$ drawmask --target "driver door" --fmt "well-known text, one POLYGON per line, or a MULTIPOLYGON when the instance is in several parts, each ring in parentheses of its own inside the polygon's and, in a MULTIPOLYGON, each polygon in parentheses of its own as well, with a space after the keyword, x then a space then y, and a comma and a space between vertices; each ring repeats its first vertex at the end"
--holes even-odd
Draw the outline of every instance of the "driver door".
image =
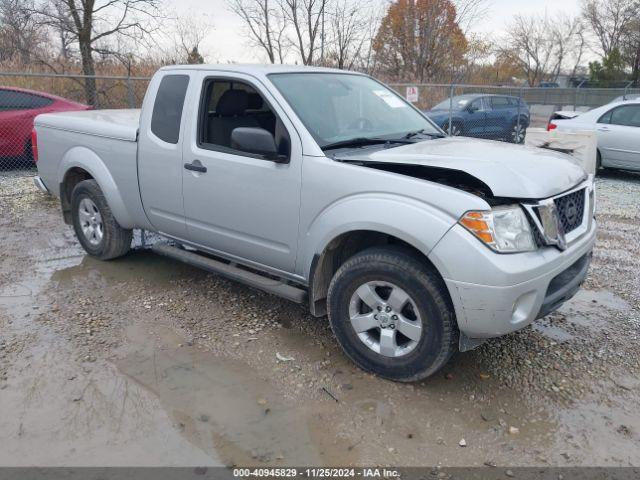
POLYGON ((465 117, 464 134, 468 136, 484 138, 486 134, 487 112, 486 101, 482 98, 477 98, 470 103, 465 112, 465 117))
POLYGON ((205 72, 200 80, 200 107, 195 109, 190 118, 189 138, 185 141, 183 153, 184 167, 182 171, 184 206, 188 238, 194 243, 214 252, 247 263, 281 272, 293 272, 296 259, 301 187, 301 143, 296 131, 269 93, 259 82, 240 74, 207 76, 205 72), (238 127, 265 129, 273 134, 279 147, 286 151, 289 163, 279 163, 235 149, 230 139, 231 132, 238 127))

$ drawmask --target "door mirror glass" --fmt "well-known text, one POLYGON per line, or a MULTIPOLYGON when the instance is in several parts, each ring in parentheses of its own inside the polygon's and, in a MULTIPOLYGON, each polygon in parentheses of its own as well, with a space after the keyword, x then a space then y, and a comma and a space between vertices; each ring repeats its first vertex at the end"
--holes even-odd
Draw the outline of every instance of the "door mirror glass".
POLYGON ((262 128, 244 127, 238 127, 233 130, 231 136, 231 148, 245 152, 254 154, 261 155, 266 159, 282 163, 287 163, 287 156, 279 155, 274 136, 268 131, 262 128))

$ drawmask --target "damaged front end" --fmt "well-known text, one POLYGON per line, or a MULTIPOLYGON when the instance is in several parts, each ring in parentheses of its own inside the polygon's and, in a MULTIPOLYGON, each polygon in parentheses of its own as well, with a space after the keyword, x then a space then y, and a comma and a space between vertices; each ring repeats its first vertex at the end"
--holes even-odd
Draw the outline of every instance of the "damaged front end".
POLYGON ((489 185, 475 176, 462 170, 422 164, 405 164, 397 162, 369 161, 365 159, 340 159, 350 163, 354 163, 362 166, 431 182, 457 189, 474 195, 486 201, 492 208, 516 204, 521 206, 524 210, 533 232, 535 243, 538 247, 552 246, 564 251, 570 243, 588 231, 595 213, 595 191, 592 175, 585 178, 576 186, 559 194, 542 199, 496 196, 489 185))

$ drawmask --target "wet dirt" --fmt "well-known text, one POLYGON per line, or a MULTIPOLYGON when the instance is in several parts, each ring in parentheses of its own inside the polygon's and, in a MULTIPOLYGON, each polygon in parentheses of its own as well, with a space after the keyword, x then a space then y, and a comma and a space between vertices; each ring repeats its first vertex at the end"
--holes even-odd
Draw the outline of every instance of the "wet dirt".
MULTIPOLYGON (((5 244, 0 275, 0 465, 421 465, 480 466, 486 463, 508 466, 543 465, 640 465, 640 417, 636 414, 640 390, 637 360, 638 304, 634 295, 613 285, 638 282, 623 269, 617 282, 609 278, 608 252, 596 251, 595 266, 586 289, 554 315, 521 332, 493 341, 473 352, 456 355, 441 373, 423 382, 408 385, 389 382, 360 371, 341 354, 325 321, 310 317, 301 307, 141 250, 114 262, 99 262, 82 254, 70 229, 61 222, 57 204, 25 185, 12 186, 12 197, 1 197, 0 232, 5 244)), ((620 229, 607 229, 617 249, 638 253, 620 239, 620 229)))

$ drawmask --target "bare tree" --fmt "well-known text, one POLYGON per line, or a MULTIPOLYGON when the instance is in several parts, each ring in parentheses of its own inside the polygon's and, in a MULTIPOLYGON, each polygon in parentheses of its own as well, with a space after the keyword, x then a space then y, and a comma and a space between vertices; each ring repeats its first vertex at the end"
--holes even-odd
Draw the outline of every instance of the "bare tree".
POLYGON ((508 60, 519 68, 522 72, 530 86, 534 86, 545 80, 556 80, 567 63, 571 61, 573 75, 582 59, 586 44, 584 28, 579 19, 561 16, 552 19, 547 16, 529 16, 517 15, 509 27, 505 43, 508 47, 498 49, 501 58, 508 60))
MULTIPOLYGON (((625 61, 630 65, 632 73, 631 80, 637 85, 640 81, 640 18, 636 17, 627 27, 622 43, 622 53, 625 61)), ((640 10, 640 1, 638 7, 640 10)))
POLYGON ((203 63, 204 59, 200 53, 201 49, 201 45, 211 29, 210 23, 206 17, 198 17, 200 18, 182 16, 177 19, 175 27, 175 38, 174 43, 180 51, 180 63, 203 63))
POLYGON ((158 7, 160 0, 57 0, 53 2, 45 0, 40 0, 34 11, 40 18, 42 23, 48 25, 57 30, 64 32, 73 43, 77 44, 81 61, 83 74, 87 76, 84 83, 86 101, 92 105, 97 105, 97 96, 95 74, 95 63, 94 54, 99 53, 106 54, 113 53, 107 48, 99 46, 111 38, 118 36, 128 38, 134 41, 149 33, 153 15, 158 13, 158 7))
POLYGON ((36 52, 43 48, 46 40, 46 33, 36 20, 32 7, 33 3, 29 0, 0 0, 0 60, 4 61, 17 59, 24 65, 29 65, 36 52))
POLYGON ((631 22, 638 19, 639 11, 638 0, 583 0, 582 9, 582 14, 585 20, 590 26, 598 41, 600 50, 603 56, 607 56, 615 49, 620 49, 623 38, 631 22))
POLYGON ((318 50, 324 48, 324 39, 322 33, 325 27, 326 11, 328 0, 278 0, 285 19, 294 33, 294 37, 292 43, 300 58, 301 62, 305 65, 313 65, 315 60, 315 55, 318 50))
POLYGON ((331 64, 340 69, 353 69, 366 46, 367 41, 371 42, 369 23, 372 19, 367 15, 368 10, 363 7, 363 2, 356 0, 337 0, 330 5, 328 14, 329 20, 329 39, 325 39, 325 43, 328 44, 328 56, 331 64))
POLYGON ((228 0, 229 8, 242 19, 247 29, 247 36, 252 44, 264 50, 270 62, 270 63, 283 62, 286 48, 285 35, 286 23, 282 12, 279 5, 273 0, 228 0))
POLYGON ((456 8, 457 18, 457 22, 461 29, 466 34, 489 12, 489 0, 455 0, 454 3, 456 8))
POLYGON ((587 44, 585 27, 581 18, 577 17, 570 17, 562 14, 557 16, 552 20, 548 19, 548 26, 553 44, 555 45, 555 60, 552 71, 548 72, 551 76, 551 80, 556 81, 562 69, 566 69, 570 77, 574 76, 582 61, 587 44))

